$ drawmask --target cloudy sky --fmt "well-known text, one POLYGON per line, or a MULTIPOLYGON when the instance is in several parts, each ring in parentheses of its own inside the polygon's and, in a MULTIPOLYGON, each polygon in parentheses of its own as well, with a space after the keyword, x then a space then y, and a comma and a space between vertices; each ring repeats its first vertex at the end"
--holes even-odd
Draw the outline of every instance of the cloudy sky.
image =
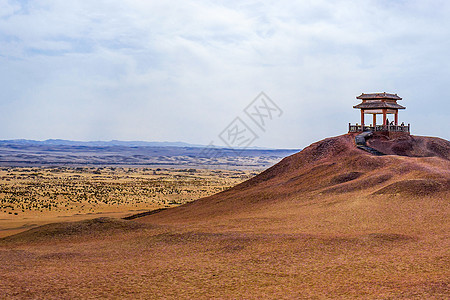
POLYGON ((180 141, 201 144, 223 144, 219 136, 237 116, 259 137, 251 145, 282 148, 300 148, 323 138, 345 133, 349 122, 359 122, 359 112, 351 107, 359 102, 354 98, 362 92, 395 92, 404 99, 400 103, 408 108, 400 113, 400 122, 411 123, 413 134, 437 136, 449 139, 450 31, 450 0, 331 1, 321 0, 234 1, 90 0, 36 0, 24 1, 0 0, 0 139, 34 139, 111 140, 180 141), (243 111, 262 90, 281 110, 260 129, 243 111))

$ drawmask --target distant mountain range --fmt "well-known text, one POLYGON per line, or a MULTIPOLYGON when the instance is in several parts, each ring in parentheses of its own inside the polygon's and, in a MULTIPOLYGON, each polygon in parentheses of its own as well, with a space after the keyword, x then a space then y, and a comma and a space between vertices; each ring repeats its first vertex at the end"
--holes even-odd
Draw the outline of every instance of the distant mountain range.
POLYGON ((181 142, 155 142, 133 141, 91 141, 87 142, 53 139, 42 141, 18 139, 14 140, 0 140, 0 166, 24 166, 47 165, 84 165, 88 164, 99 165, 164 165, 176 167, 185 166, 194 167, 223 166, 264 168, 272 165, 284 157, 299 151, 295 149, 276 149, 258 148, 236 149, 220 147, 211 147, 181 142))
POLYGON ((0 140, 0 144, 37 145, 50 145, 73 146, 86 146, 95 147, 114 146, 137 147, 206 147, 203 145, 186 143, 184 142, 157 142, 135 141, 121 141, 117 140, 107 141, 76 141, 60 139, 49 139, 42 141, 31 140, 23 139, 14 139, 12 140, 0 140))
MULTIPOLYGON (((118 140, 104 141, 76 141, 60 139, 49 139, 42 141, 23 139, 14 139, 10 140, 0 140, 0 145, 20 145, 29 146, 33 145, 52 146, 76 146, 99 147, 117 146, 130 147, 180 147, 199 148, 203 148, 208 147, 207 145, 195 144, 188 143, 179 141, 175 142, 170 142, 166 141, 162 142, 133 141, 122 141, 118 140)), ((275 148, 259 147, 255 146, 253 147, 244 148, 249 150, 253 149, 260 150, 293 150, 297 151, 300 149, 287 149, 275 148)), ((214 146, 220 148, 228 148, 230 147, 214 146)))

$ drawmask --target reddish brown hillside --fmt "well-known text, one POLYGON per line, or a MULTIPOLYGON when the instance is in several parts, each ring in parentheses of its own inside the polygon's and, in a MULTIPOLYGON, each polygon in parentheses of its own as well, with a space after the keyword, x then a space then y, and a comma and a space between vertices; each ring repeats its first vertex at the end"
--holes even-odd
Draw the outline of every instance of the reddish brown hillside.
MULTIPOLYGON (((374 139, 372 146, 385 153, 400 153, 405 156, 394 155, 374 156, 356 148, 354 142, 354 135, 348 134, 326 139, 313 144, 298 153, 288 157, 259 175, 229 190, 180 207, 142 218, 141 222, 152 222, 169 224, 173 222, 191 223, 214 222, 242 219, 246 215, 259 216, 263 218, 277 217, 282 219, 287 223, 305 227, 307 221, 299 219, 307 209, 319 205, 324 205, 318 212, 328 216, 335 213, 335 223, 344 224, 356 214, 365 217, 358 219, 362 226, 364 219, 374 213, 379 214, 379 218, 390 218, 395 225, 395 218, 402 219, 405 212, 395 211, 390 205, 405 205, 405 200, 420 197, 419 202, 427 197, 435 199, 424 205, 436 204, 441 210, 448 205, 445 201, 450 190, 450 163, 449 158, 450 142, 441 139, 424 137, 413 137, 403 140, 389 141, 374 139), (377 202, 388 201, 389 205, 383 208, 378 206, 377 202), (345 210, 336 203, 346 204, 345 210), (359 204, 352 203, 356 199, 360 199, 359 204)), ((311 214, 308 218, 314 218, 314 224, 325 221, 324 216, 315 218, 311 214)), ((419 210, 421 204, 406 208, 419 210)), ((248 225, 257 225, 253 224, 241 224, 244 228, 248 225)), ((345 232, 346 228, 335 228, 345 232)), ((272 222, 270 229, 275 229, 272 222)))
POLYGON ((367 144, 387 154, 404 156, 415 157, 431 157, 435 156, 450 160, 450 142, 443 139, 433 137, 411 136, 406 136, 394 140, 390 140, 382 137, 369 140, 367 144))

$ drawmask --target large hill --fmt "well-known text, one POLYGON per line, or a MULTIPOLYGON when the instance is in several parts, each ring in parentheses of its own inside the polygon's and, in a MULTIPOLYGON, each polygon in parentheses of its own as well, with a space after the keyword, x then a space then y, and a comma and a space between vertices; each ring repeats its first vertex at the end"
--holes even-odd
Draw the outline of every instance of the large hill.
MULTIPOLYGON (((325 233, 333 229, 349 233, 355 228, 363 228, 368 232, 372 230, 396 230, 401 224, 408 228, 410 221, 409 216, 425 213, 422 209, 434 207, 437 211, 444 212, 448 204, 447 196, 450 189, 450 142, 436 138, 413 136, 396 140, 374 138, 369 144, 382 152, 395 155, 374 156, 355 147, 353 134, 347 134, 315 143, 298 153, 288 157, 259 175, 229 190, 162 213, 150 216, 144 219, 153 222, 201 222, 214 219, 232 219, 242 215, 253 214, 278 219, 289 232, 293 230, 303 232, 306 225, 315 232, 325 233), (306 207, 313 208, 317 214, 312 219, 306 207), (411 201, 416 201, 414 206, 411 201)), ((423 221, 440 226, 440 222, 433 222, 434 212, 423 221)), ((264 222, 263 230, 276 228, 276 224, 264 222)), ((255 226, 255 220, 248 219, 251 226, 255 226)))
POLYGON ((318 142, 289 157, 257 176, 227 191, 175 208, 166 210, 131 221, 100 219, 82 222, 51 224, 0 240, 0 270, 2 275, 1 298, 77 298, 81 297, 142 298, 301 298, 430 299, 444 299, 449 297, 450 260, 449 256, 450 142, 441 139, 415 136, 396 140, 373 139, 369 145, 389 155, 375 156, 356 148, 353 135, 347 134, 318 142))

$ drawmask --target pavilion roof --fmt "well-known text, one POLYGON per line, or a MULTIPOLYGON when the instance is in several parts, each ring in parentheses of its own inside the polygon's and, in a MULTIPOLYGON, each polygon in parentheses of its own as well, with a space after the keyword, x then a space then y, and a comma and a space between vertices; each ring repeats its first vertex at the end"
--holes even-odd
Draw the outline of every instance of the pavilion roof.
POLYGON ((383 93, 377 93, 365 94, 363 93, 359 96, 355 98, 363 100, 380 99, 388 99, 397 100, 401 100, 403 99, 396 94, 390 94, 385 92, 383 93))
POLYGON ((352 107, 359 109, 380 109, 384 108, 395 109, 405 109, 407 108, 396 103, 388 102, 383 102, 379 101, 381 102, 364 102, 352 107))

